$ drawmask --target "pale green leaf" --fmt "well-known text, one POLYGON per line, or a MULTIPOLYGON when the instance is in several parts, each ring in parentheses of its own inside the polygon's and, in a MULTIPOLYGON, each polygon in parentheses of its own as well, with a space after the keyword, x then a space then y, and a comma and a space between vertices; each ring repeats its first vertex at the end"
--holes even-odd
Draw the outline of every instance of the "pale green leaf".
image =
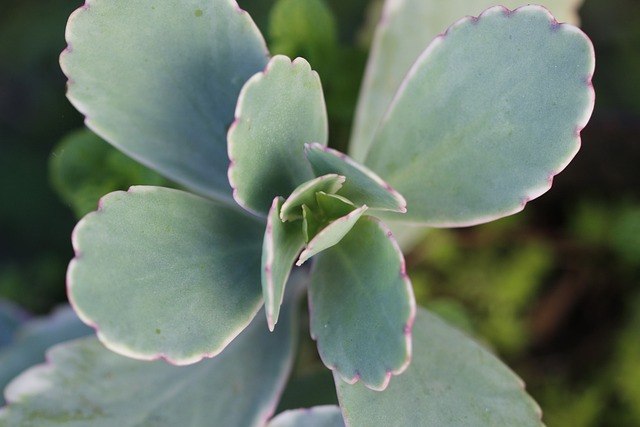
POLYGON ((462 333, 420 307, 413 328, 413 357, 408 369, 401 375, 394 379, 384 392, 375 392, 359 384, 348 384, 334 374, 339 398, 346 422, 353 427, 378 427, 399 426, 434 427, 476 427, 499 426, 542 427, 540 410, 524 389, 522 381, 492 354, 462 333))
POLYGON ((340 189, 345 181, 345 177, 334 174, 326 174, 318 177, 301 184, 294 189, 284 203, 281 210, 281 218, 284 222, 302 218, 303 216, 301 207, 305 205, 310 208, 317 207, 316 192, 325 192, 330 194, 334 193, 340 189))
MULTIPOLYGON (((372 142, 377 128, 406 74, 422 52, 437 35, 443 33, 450 25, 466 16, 477 16, 484 10, 498 3, 512 9, 528 4, 522 0, 503 0, 499 2, 492 0, 386 0, 379 24, 375 33, 359 98, 350 144, 350 154, 358 161, 363 161, 372 142)), ((560 22, 569 22, 577 25, 579 20, 577 10, 584 0, 548 0, 543 3, 557 18, 560 22)))
POLYGON ((266 427, 344 427, 344 421, 339 407, 334 405, 326 405, 309 408, 290 410, 285 411, 279 414, 270 421, 266 427))
POLYGON ((387 386, 392 375, 402 373, 408 365, 411 353, 411 326, 415 313, 415 303, 410 282, 405 272, 404 259, 397 245, 384 225, 373 217, 363 216, 339 243, 317 255, 312 272, 309 293, 309 308, 311 315, 311 335, 316 340, 320 356, 324 364, 349 383, 360 381, 367 387, 381 391, 387 386))
MULTIPOLYGON (((45 361, 45 350, 55 344, 93 333, 93 330, 79 320, 76 314, 68 305, 57 307, 49 316, 34 318, 24 323, 18 328, 14 341, 0 351, 0 390, 3 390, 10 381, 24 370, 34 365, 45 361)), ((4 400, 0 396, 0 405, 4 404, 4 400)))
POLYGON ((70 301, 83 321, 97 328, 99 338, 111 349, 126 356, 142 359, 165 358, 177 364, 188 364, 218 353, 247 326, 262 304, 260 280, 261 250, 265 224, 237 208, 180 191, 157 187, 133 187, 127 192, 114 192, 104 197, 97 212, 89 214, 77 225, 72 237, 76 254, 68 270, 68 289, 70 301))
POLYGON ((132 157, 169 178, 197 192, 211 196, 231 200, 231 191, 227 177, 228 161, 226 145, 227 128, 232 121, 238 95, 242 86, 248 78, 265 67, 269 56, 262 37, 249 15, 240 10, 234 0, 201 1, 197 0, 90 0, 70 17, 66 33, 68 46, 61 56, 61 67, 69 79, 68 97, 77 109, 86 116, 86 125, 103 138, 132 157))
POLYGON ((316 142, 327 145, 328 129, 326 112, 320 79, 304 58, 298 58, 292 62, 289 58, 279 55, 272 58, 265 71, 255 75, 246 83, 241 92, 235 114, 236 118, 228 133, 228 152, 231 163, 229 178, 236 201, 249 210, 266 215, 274 197, 288 195, 301 183, 313 178, 309 165, 304 159, 304 143, 316 142))
POLYGON ((415 64, 401 88, 380 127, 365 162, 407 199, 407 214, 393 216, 395 220, 434 226, 466 226, 491 220, 520 211, 527 202, 549 190, 553 176, 561 171, 576 153, 580 144, 580 131, 586 124, 593 108, 594 96, 590 81, 594 67, 593 48, 587 37, 576 27, 557 23, 545 9, 538 6, 527 6, 511 12, 501 7, 490 8, 478 18, 470 18, 460 21, 443 36, 435 40, 415 64))
MULTIPOLYGON (((345 235, 349 233, 356 224, 359 219, 368 208, 366 205, 353 210, 343 217, 334 220, 315 234, 307 244, 305 248, 300 255, 296 265, 300 266, 310 258, 315 255, 335 245, 341 241, 345 235)), ((309 236, 308 231, 306 236, 309 236)))
POLYGON ((283 222, 280 218, 280 212, 284 198, 275 197, 267 219, 267 226, 264 238, 262 257, 262 287, 265 304, 265 312, 269 328, 272 332, 278 320, 280 308, 284 297, 285 286, 294 263, 305 244, 300 223, 283 222))
POLYGON ((406 212, 406 202, 403 197, 372 171, 342 153, 318 144, 307 144, 305 148, 306 156, 317 176, 333 173, 346 177, 343 187, 338 192, 356 205, 366 205, 373 210, 385 210, 399 212, 406 212))
POLYGON ((9 426, 42 427, 69 425, 80 427, 118 427, 235 426, 262 427, 274 411, 292 364, 297 331, 295 317, 292 309, 296 299, 292 296, 283 306, 279 329, 272 334, 268 331, 263 317, 259 316, 218 356, 189 366, 174 366, 162 361, 138 361, 111 352, 93 337, 57 346, 48 353, 48 363, 30 369, 9 385, 6 392, 10 405, 0 412, 0 424, 9 426))

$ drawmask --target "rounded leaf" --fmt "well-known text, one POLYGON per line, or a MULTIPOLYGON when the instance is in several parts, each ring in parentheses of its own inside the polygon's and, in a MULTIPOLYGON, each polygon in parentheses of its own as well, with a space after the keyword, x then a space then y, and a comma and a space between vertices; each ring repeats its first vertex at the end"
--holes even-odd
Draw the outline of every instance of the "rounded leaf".
POLYGON ((328 137, 328 125, 322 87, 318 75, 302 57, 293 61, 280 54, 271 59, 265 71, 254 75, 243 87, 238 101, 235 120, 228 132, 228 153, 231 163, 228 175, 237 202, 248 210, 266 215, 274 197, 289 195, 297 186, 314 177, 304 157, 304 143, 317 142, 326 145, 328 137))
POLYGON ((394 380, 384 392, 375 392, 359 384, 348 384, 334 373, 339 400, 346 422, 353 427, 418 426, 429 427, 476 427, 501 426, 542 427, 540 410, 533 400, 525 391, 522 381, 497 358, 478 344, 424 309, 419 307, 413 330, 413 357, 409 368, 394 380))
POLYGON ((446 34, 436 39, 416 62, 403 83, 379 129, 365 163, 379 174, 407 199, 407 212, 404 216, 394 215, 392 219, 433 226, 466 226, 491 220, 520 211, 526 202, 541 195, 550 188, 553 176, 562 170, 576 153, 580 144, 580 131, 586 124, 593 108, 594 96, 591 79, 594 68, 593 48, 587 37, 577 27, 557 23, 547 10, 538 6, 528 6, 511 11, 499 6, 489 9, 477 18, 468 17, 453 25, 446 34))
POLYGON ((167 177, 201 194, 231 200, 231 191, 227 177, 228 161, 226 145, 226 129, 232 121, 239 92, 246 80, 266 66, 268 55, 264 40, 249 15, 240 9, 234 0, 201 1, 197 0, 88 0, 85 5, 71 15, 66 32, 68 46, 61 56, 62 69, 69 79, 67 96, 76 108, 85 115, 87 126, 103 138, 132 157, 167 177))
POLYGON ((364 215, 338 244, 318 254, 312 271, 309 292, 309 308, 311 315, 311 335, 317 341, 318 351, 324 364, 335 372, 341 378, 350 383, 361 381, 365 386, 375 390, 382 390, 387 386, 392 375, 402 373, 409 364, 411 353, 411 327, 415 314, 415 302, 411 285, 405 271, 404 258, 388 229, 378 220, 364 215))
POLYGON ((188 364, 217 354, 248 325, 262 304, 260 280, 261 248, 265 224, 240 209, 177 190, 155 187, 133 187, 127 192, 114 192, 104 197, 97 212, 87 215, 75 228, 72 239, 76 254, 70 264, 68 272, 68 292, 70 300, 81 319, 96 328, 100 339, 111 349, 126 356, 142 359, 165 358, 175 364, 188 364))

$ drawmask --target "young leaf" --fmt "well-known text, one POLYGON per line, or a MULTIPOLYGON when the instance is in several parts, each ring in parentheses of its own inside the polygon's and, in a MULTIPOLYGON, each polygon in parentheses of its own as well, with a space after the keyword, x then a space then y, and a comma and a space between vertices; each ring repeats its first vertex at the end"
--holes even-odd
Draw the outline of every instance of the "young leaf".
POLYGON ((394 379, 386 390, 380 393, 368 389, 360 384, 348 384, 334 373, 338 395, 346 422, 353 427, 421 426, 430 427, 475 427, 500 426, 542 427, 540 410, 524 389, 522 381, 497 358, 465 335, 422 308, 419 308, 413 330, 413 359, 406 372, 394 379))
MULTIPOLYGON (((449 25, 465 16, 477 16, 484 10, 498 3, 511 9, 528 4, 522 0, 503 0, 499 2, 492 0, 449 0, 445 2, 438 0, 387 0, 375 34, 357 106, 351 139, 349 153, 358 162, 364 161, 378 126, 406 74, 421 53, 437 35, 443 33, 449 25)), ((543 3, 557 18, 560 22, 568 22, 578 25, 578 16, 577 11, 583 0, 547 0, 543 3)))
POLYGON ((273 331, 278 319, 281 304, 284 297, 285 286, 294 263, 304 245, 304 240, 300 224, 281 221, 280 216, 281 207, 284 199, 277 196, 274 200, 267 219, 267 227, 264 238, 262 256, 262 286, 267 322, 270 330, 273 331))
POLYGON ((334 174, 329 174, 320 176, 302 184, 293 190, 282 206, 280 218, 284 221, 290 221, 302 218, 302 212, 301 208, 304 204, 308 207, 314 207, 317 205, 316 192, 325 192, 330 194, 334 193, 340 189, 345 181, 345 177, 334 174))
POLYGON ((0 425, 43 427, 69 425, 100 427, 135 427, 144 425, 162 427, 189 426, 249 426, 262 427, 274 411, 292 364, 295 345, 297 316, 292 312, 297 301, 292 295, 283 306, 280 322, 281 327, 274 333, 268 332, 263 318, 259 316, 230 344, 223 354, 190 366, 174 366, 162 361, 151 362, 134 360, 115 354, 107 349, 94 337, 56 346, 48 354, 49 363, 32 368, 9 385, 6 392, 10 405, 0 412, 0 425))
POLYGON ((248 325, 263 303, 260 285, 261 247, 264 231, 264 223, 236 208, 184 192, 158 187, 133 187, 127 192, 114 192, 104 197, 97 212, 89 214, 77 225, 72 237, 76 255, 68 269, 68 292, 70 300, 82 320, 96 328, 100 339, 111 349, 126 356, 142 359, 165 358, 175 364, 188 364, 217 354, 248 325))
POLYGON ((354 227, 359 219, 368 207, 364 205, 350 212, 346 215, 340 218, 334 220, 315 234, 307 244, 305 248, 300 255, 296 265, 300 266, 310 258, 315 255, 337 244, 354 227))
POLYGON ((590 80, 594 69, 593 48, 587 37, 577 28, 556 22, 546 9, 538 6, 528 6, 512 11, 499 7, 488 9, 478 18, 463 19, 450 28, 445 35, 435 40, 415 64, 400 89, 379 129, 365 163, 383 177, 407 199, 407 213, 403 216, 395 215, 396 220, 433 226, 466 226, 491 220, 520 211, 527 201, 539 196, 549 189, 553 176, 563 169, 578 150, 580 142, 579 132, 586 124, 593 108, 594 96, 590 80))
POLYGON ((311 68, 306 60, 298 58, 292 62, 289 58, 279 55, 272 58, 265 71, 255 75, 246 83, 241 92, 235 114, 236 118, 228 133, 228 153, 231 163, 228 175, 237 202, 247 209, 262 214, 267 213, 274 197, 288 195, 302 182, 314 178, 304 158, 304 142, 318 142, 326 145, 328 128, 325 105, 319 77, 311 68))
POLYGON ((305 153, 316 175, 335 173, 347 177, 345 182, 339 193, 355 204, 360 206, 366 204, 371 210, 384 210, 402 212, 406 212, 406 200, 372 171, 354 161, 347 156, 335 150, 314 143, 305 145, 305 153))
POLYGON ((318 254, 312 272, 309 293, 309 308, 311 315, 311 335, 317 342, 319 354, 324 364, 350 384, 361 380, 366 387, 377 390, 385 389, 392 375, 402 373, 408 365, 411 353, 411 327, 415 313, 415 303, 410 282, 405 272, 404 260, 397 245, 384 225, 374 218, 364 215, 338 244, 318 254))
POLYGON ((341 412, 339 407, 334 405, 325 405, 308 408, 284 411, 276 416, 268 423, 266 427, 344 427, 344 423, 341 412))
POLYGON ((169 178, 197 192, 231 201, 231 192, 227 178, 228 160, 226 146, 226 130, 231 121, 239 92, 245 81, 266 66, 268 55, 264 40, 250 17, 239 8, 234 0, 207 2, 196 0, 135 0, 90 0, 70 17, 66 34, 68 46, 61 56, 62 69, 69 79, 68 97, 77 109, 86 116, 86 125, 103 138, 132 157, 169 178))

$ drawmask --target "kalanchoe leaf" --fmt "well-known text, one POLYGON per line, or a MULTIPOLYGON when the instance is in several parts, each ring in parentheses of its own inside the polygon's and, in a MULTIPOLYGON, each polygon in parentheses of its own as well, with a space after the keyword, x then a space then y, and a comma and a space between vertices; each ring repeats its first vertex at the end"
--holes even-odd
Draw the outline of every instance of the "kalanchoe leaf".
POLYGON ((512 11, 499 7, 488 9, 478 18, 465 18, 451 27, 445 35, 435 40, 416 62, 400 89, 378 131, 365 163, 380 174, 407 199, 407 214, 397 220, 434 226, 459 226, 476 224, 514 213, 522 209, 525 203, 548 190, 553 176, 562 170, 578 150, 580 142, 579 132, 586 124, 593 108, 594 97, 591 79, 594 67, 593 48, 587 37, 577 28, 556 22, 546 9, 538 6, 528 6, 512 11))
POLYGON ((392 375, 402 373, 408 365, 411 353, 411 327, 415 313, 415 302, 410 282, 406 275, 403 256, 388 230, 378 219, 364 215, 339 243, 317 255, 312 272, 309 293, 309 307, 311 315, 311 335, 317 341, 319 354, 324 364, 350 384, 361 380, 366 387, 377 390, 385 389, 392 375))
POLYGON ((228 175, 237 202, 251 211, 266 214, 274 197, 287 195, 301 183, 314 177, 304 158, 304 143, 309 142, 327 143, 328 131, 326 112, 320 79, 305 59, 298 58, 292 62, 289 58, 279 55, 272 58, 265 71, 255 75, 246 83, 241 92, 235 114, 236 118, 228 133, 228 153, 231 163, 228 175))
POLYGON ((127 192, 113 192, 103 198, 98 211, 88 215, 77 225, 72 237, 76 255, 68 269, 68 292, 71 303, 82 320, 96 328, 100 339, 111 349, 126 356, 142 359, 165 358, 175 364, 188 364, 218 353, 247 326, 263 303, 260 285, 261 245, 265 224, 235 207, 180 191, 157 187, 133 187, 127 192))
POLYGON ((307 244, 305 248, 300 255, 296 265, 300 266, 310 258, 315 255, 337 244, 356 224, 358 220, 368 208, 366 204, 352 211, 348 214, 340 218, 334 220, 315 234, 307 244))
POLYGON ((279 414, 270 421, 266 427, 343 427, 345 424, 339 407, 334 405, 326 405, 309 408, 290 410, 285 411, 279 414))
POLYGON ((302 218, 302 205, 306 205, 310 208, 314 208, 317 204, 316 197, 316 192, 334 193, 340 189, 345 181, 345 177, 334 174, 328 174, 317 177, 296 187, 284 203, 281 212, 281 218, 284 222, 302 218))
MULTIPOLYGON (((434 38, 445 31, 449 25, 464 16, 477 16, 484 10, 498 3, 512 10, 528 3, 522 0, 502 0, 498 2, 494 0, 449 0, 445 2, 438 0, 387 0, 375 33, 359 98, 349 146, 349 154, 357 161, 364 161, 378 126, 405 76, 418 57, 434 38)), ((559 22, 568 22, 578 26, 578 8, 584 0, 547 0, 543 3, 557 18, 559 22)))
POLYGON ((280 211, 284 198, 276 197, 273 202, 267 220, 267 227, 264 238, 262 257, 262 286, 267 322, 270 330, 273 331, 278 319, 280 307, 284 297, 285 285, 287 281, 292 267, 305 243, 302 234, 299 223, 282 222, 280 218, 280 211))
POLYGON ((319 210, 325 213, 327 217, 334 218, 339 218, 347 214, 356 209, 356 206, 349 200, 337 194, 329 194, 322 192, 316 193, 316 198, 319 210))
POLYGON ((164 427, 213 425, 262 427, 274 411, 292 365, 297 333, 297 299, 293 295, 301 288, 292 282, 289 287, 294 293, 288 293, 280 318, 280 327, 273 333, 268 332, 263 316, 258 316, 218 357, 188 366, 174 366, 161 361, 150 362, 133 360, 111 352, 93 337, 56 346, 48 354, 48 364, 37 366, 23 374, 10 384, 6 392, 10 405, 0 412, 0 425, 42 427, 68 425, 99 427, 127 427, 150 426, 164 427))
POLYGON ((77 109, 85 115, 87 126, 103 138, 140 162, 194 191, 231 202, 231 191, 227 177, 226 130, 231 121, 241 87, 248 78, 265 67, 269 56, 262 36, 249 16, 237 7, 235 0, 208 2, 196 0, 136 0, 89 0, 70 17, 66 35, 68 47, 61 56, 61 67, 69 79, 68 97, 77 109))
POLYGON ((413 330, 413 357, 410 366, 404 373, 393 380, 384 392, 378 393, 368 389, 360 384, 348 384, 334 373, 339 398, 346 422, 353 427, 419 426, 432 427, 471 427, 504 426, 542 427, 540 410, 524 389, 523 382, 499 360, 485 349, 459 331, 444 322, 424 309, 419 308, 413 330))
MULTIPOLYGON (((9 345, 0 349, 0 390, 3 390, 8 383, 19 374, 31 366, 45 361, 45 351, 54 344, 91 334, 93 330, 79 320, 74 311, 67 304, 57 308, 48 316, 31 319, 23 323, 17 331, 14 341, 9 345)), ((4 405, 4 399, 0 398, 0 406, 4 405)))
POLYGON ((402 212, 406 212, 406 202, 403 197, 386 183, 372 171, 342 153, 318 144, 313 143, 305 145, 305 153, 316 175, 335 173, 346 177, 346 181, 339 194, 345 197, 358 206, 366 204, 371 210, 384 210, 402 212))

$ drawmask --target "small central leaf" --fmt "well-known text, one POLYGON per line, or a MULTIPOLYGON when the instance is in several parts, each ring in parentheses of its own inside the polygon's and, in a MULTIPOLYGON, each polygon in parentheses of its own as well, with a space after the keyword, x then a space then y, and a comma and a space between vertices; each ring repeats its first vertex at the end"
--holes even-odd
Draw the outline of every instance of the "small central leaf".
POLYGON ((283 221, 290 221, 303 218, 302 207, 304 205, 314 210, 317 205, 316 194, 318 192, 334 193, 340 189, 345 181, 345 177, 335 174, 327 174, 306 182, 298 186, 291 194, 284 203, 281 210, 280 217, 283 221))

